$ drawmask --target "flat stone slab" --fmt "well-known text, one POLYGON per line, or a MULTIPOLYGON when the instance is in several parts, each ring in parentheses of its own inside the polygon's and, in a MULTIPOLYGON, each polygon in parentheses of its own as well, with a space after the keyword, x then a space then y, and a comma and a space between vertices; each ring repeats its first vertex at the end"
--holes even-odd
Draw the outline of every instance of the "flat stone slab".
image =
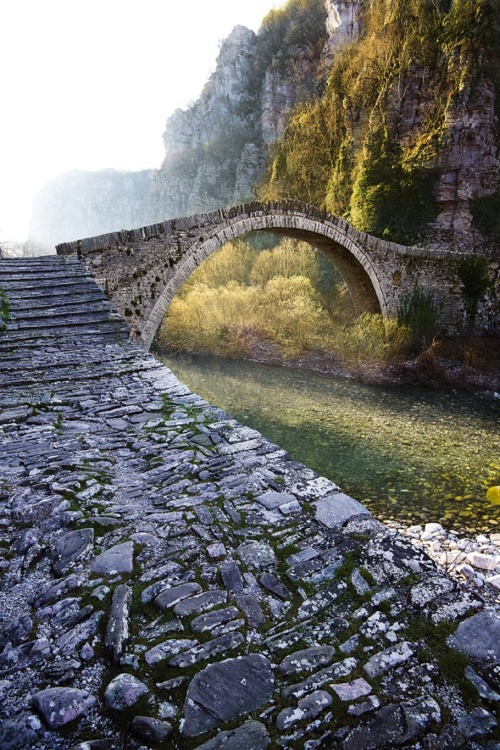
POLYGON ((223 583, 227 590, 236 593, 243 591, 243 582, 241 574, 236 563, 230 561, 221 564, 220 570, 223 583))
POLYGON ((248 721, 236 729, 231 731, 225 731, 218 733, 216 737, 199 746, 196 750, 266 750, 271 741, 269 734, 266 728, 262 723, 255 721, 248 721))
POLYGON ((330 694, 323 690, 318 690, 299 700, 297 707, 289 707, 282 710, 278 715, 276 721, 276 726, 278 730, 285 731, 299 721, 312 720, 332 705, 333 700, 330 694))
POLYGON ((108 549, 101 553, 94 561, 91 566, 91 572, 111 576, 123 573, 133 573, 133 556, 134 546, 133 542, 125 542, 108 549))
POLYGON ((335 654, 335 647, 326 645, 318 647, 312 647, 294 652, 283 659, 278 668, 279 672, 285 675, 289 675, 300 672, 311 672, 328 665, 333 661, 335 654))
POLYGON ((168 609, 172 608, 179 602, 202 591, 201 586, 195 582, 177 585, 163 591, 155 598, 155 605, 159 607, 162 611, 168 611, 168 609))
POLYGON ((372 688, 368 682, 362 678, 360 678, 350 682, 346 683, 332 684, 331 687, 337 695, 342 701, 353 701, 363 696, 368 695, 372 692, 372 688))
POLYGON ((183 733, 188 736, 196 736, 234 719, 243 714, 258 710, 270 700, 274 686, 274 675, 269 661, 259 653, 227 660, 208 666, 194 677, 189 686, 184 707, 184 716, 183 733))
POLYGON ((129 635, 129 612, 132 599, 132 593, 128 586, 122 584, 117 587, 113 593, 111 609, 107 624, 104 643, 105 649, 111 658, 113 662, 117 663, 124 652, 126 643, 129 635))
POLYGON ((471 617, 460 623, 455 632, 447 640, 449 646, 481 662, 500 662, 500 616, 492 611, 483 611, 471 617))
POLYGON ((94 541, 94 531, 91 527, 78 530, 66 533, 56 541, 52 550, 52 568, 56 576, 64 576, 74 564, 83 558, 92 549, 94 541))
POLYGON ((312 503, 315 508, 315 516, 318 521, 329 528, 334 528, 343 524, 352 517, 360 515, 371 516, 370 512, 358 501, 343 493, 339 492, 328 496, 312 503))
POLYGON ((384 674, 390 669, 409 660, 413 656, 414 648, 410 643, 403 641, 371 657, 364 667, 364 670, 369 678, 376 678, 384 674))
POLYGON ((269 510, 273 510, 280 507, 282 505, 289 504, 297 501, 296 500, 295 496, 288 493, 273 491, 271 490, 257 497, 255 500, 269 510))

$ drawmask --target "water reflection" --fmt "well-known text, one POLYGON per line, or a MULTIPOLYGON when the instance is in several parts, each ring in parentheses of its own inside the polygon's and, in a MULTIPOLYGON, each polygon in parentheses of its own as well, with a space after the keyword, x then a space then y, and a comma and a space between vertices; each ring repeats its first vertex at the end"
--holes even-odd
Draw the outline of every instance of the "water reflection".
POLYGON ((190 358, 170 355, 162 358, 176 375, 194 391, 232 414, 240 421, 257 429, 300 461, 339 484, 343 490, 361 501, 380 519, 400 519, 406 523, 438 521, 449 527, 470 532, 500 530, 500 507, 489 504, 485 498, 486 488, 500 482, 500 403, 459 394, 404 387, 381 388, 291 369, 209 358, 190 358))

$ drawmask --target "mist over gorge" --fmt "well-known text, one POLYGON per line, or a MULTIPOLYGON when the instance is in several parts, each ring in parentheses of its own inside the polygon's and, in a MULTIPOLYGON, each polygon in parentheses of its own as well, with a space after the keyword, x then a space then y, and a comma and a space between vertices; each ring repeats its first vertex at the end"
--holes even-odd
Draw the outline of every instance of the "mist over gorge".
POLYGON ((47 184, 34 202, 30 241, 49 250, 60 242, 148 224, 254 199, 290 197, 305 200, 346 218, 361 229, 409 244, 416 241, 472 247, 494 243, 499 231, 494 219, 500 176, 498 116, 499 59, 494 42, 498 31, 492 2, 480 2, 482 16, 471 16, 470 0, 403 3, 319 0, 292 0, 282 9, 268 13, 258 33, 238 25, 222 43, 215 70, 197 100, 184 110, 177 109, 168 120, 164 134, 165 158, 159 169, 140 172, 70 172, 47 184), (398 213, 410 228, 406 233, 386 215, 395 195, 402 198, 398 213), (375 195, 373 207, 359 200, 359 193, 375 195))

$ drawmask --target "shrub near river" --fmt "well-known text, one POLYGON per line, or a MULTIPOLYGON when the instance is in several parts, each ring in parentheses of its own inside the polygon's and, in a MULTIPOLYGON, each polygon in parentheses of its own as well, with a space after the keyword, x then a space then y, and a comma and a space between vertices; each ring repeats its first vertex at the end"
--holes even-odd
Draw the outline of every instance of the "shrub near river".
POLYGON ((362 362, 384 362, 402 353, 409 343, 409 329, 395 321, 383 320, 381 315, 364 314, 356 316, 347 288, 332 264, 319 252, 306 243, 286 238, 272 249, 255 250, 247 241, 229 243, 203 263, 191 276, 172 303, 159 333, 158 342, 161 348, 230 357, 248 357, 256 347, 285 358, 292 359, 314 352, 329 354, 350 365, 362 362))

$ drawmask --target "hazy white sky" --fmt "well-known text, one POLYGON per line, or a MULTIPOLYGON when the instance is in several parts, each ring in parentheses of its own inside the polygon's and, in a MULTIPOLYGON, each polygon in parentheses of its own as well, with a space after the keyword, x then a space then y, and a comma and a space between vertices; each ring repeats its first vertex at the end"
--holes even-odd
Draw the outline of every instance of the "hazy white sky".
POLYGON ((0 240, 26 239, 33 195, 49 180, 61 173, 73 169, 97 170, 108 167, 131 170, 160 166, 163 155, 162 135, 167 117, 178 107, 183 107, 195 99, 215 66, 219 43, 238 23, 257 30, 267 11, 285 4, 280 0, 0 0, 0 240))

